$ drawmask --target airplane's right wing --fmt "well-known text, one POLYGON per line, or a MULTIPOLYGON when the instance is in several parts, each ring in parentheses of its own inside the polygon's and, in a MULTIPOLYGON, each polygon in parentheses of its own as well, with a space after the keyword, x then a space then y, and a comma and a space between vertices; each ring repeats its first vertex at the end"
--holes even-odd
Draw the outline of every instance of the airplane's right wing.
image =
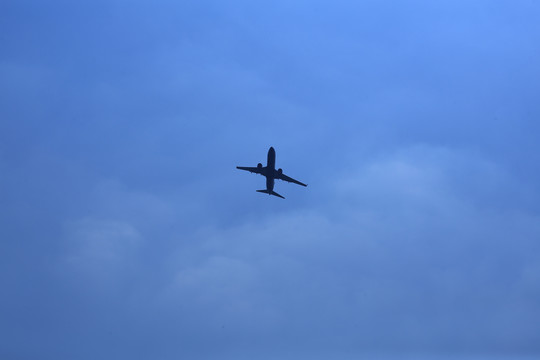
POLYGON ((284 174, 277 171, 275 177, 278 179, 304 186, 308 186, 307 185, 296 180, 292 178, 291 178, 284 174))
POLYGON ((265 175, 263 174, 264 168, 262 167, 242 167, 238 166, 235 168, 242 170, 248 171, 252 173, 256 173, 258 174, 265 175))

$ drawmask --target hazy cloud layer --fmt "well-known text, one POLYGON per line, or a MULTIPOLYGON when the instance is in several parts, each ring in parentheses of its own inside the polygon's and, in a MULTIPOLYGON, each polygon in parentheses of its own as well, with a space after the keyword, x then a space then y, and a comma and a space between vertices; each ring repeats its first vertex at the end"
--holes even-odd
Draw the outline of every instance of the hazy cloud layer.
POLYGON ((276 2, 268 4, 204 2, 193 5, 166 2, 8 2, 0 6, 0 164, 0 357, 17 359, 128 358, 142 359, 435 358, 447 359, 536 358, 540 355, 540 211, 538 121, 539 5, 526 1, 429 2, 409 1, 393 5, 376 2, 276 2), (234 170, 236 165, 252 166, 264 161, 269 145, 277 149, 277 163, 288 175, 310 184, 306 189, 280 182, 275 187, 287 200, 254 193, 264 186, 264 178, 234 170))

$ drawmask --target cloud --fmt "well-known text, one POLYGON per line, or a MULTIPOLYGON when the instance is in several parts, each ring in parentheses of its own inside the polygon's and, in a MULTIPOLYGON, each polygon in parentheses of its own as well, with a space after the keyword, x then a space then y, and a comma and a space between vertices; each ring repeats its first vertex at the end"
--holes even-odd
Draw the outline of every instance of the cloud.
POLYGON ((404 149, 351 170, 350 176, 336 179, 332 192, 334 201, 329 205, 322 203, 312 209, 286 211, 225 228, 209 226, 192 235, 190 246, 181 246, 171 259, 173 276, 164 296, 169 304, 182 304, 182 312, 207 312, 229 325, 242 324, 240 332, 245 335, 271 333, 273 340, 286 347, 296 346, 287 337, 294 337, 296 343, 310 344, 334 351, 341 347, 365 351, 496 352, 538 352, 535 342, 536 325, 523 319, 525 315, 540 320, 538 309, 533 300, 538 296, 533 284, 538 272, 533 254, 539 250, 536 240, 540 234, 538 216, 522 211, 519 202, 507 201, 503 195, 499 203, 489 204, 485 200, 499 193, 506 193, 519 186, 504 170, 488 160, 460 150, 420 146, 404 149))
POLYGON ((98 220, 90 218, 85 218, 71 223, 67 225, 66 238, 68 249, 67 262, 71 266, 84 272, 102 279, 114 277, 118 271, 125 271, 124 267, 128 265, 128 263, 134 256, 138 247, 140 247, 142 241, 142 237, 138 230, 129 223, 107 220, 98 220))
POLYGON ((30 10, 25 3, 9 5, 4 12, 6 35, 0 64, 2 124, 0 152, 2 216, 2 335, 8 355, 49 358, 95 358, 106 353, 115 358, 260 358, 263 352, 275 358, 337 358, 367 353, 420 354, 539 354, 539 312, 539 173, 531 154, 537 154, 538 5, 477 3, 379 5, 374 2, 326 4, 227 4, 129 3, 118 1, 87 4, 48 4, 30 10), (234 172, 234 165, 253 165, 262 160, 270 144, 278 150, 278 163, 289 175, 310 184, 307 189, 279 183, 286 200, 268 198, 254 192, 265 180, 234 172))

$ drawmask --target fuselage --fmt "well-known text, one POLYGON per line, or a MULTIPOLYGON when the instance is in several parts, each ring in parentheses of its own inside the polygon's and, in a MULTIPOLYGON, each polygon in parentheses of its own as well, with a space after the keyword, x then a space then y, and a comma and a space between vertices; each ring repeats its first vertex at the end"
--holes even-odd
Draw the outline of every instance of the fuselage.
POLYGON ((275 151, 273 147, 270 147, 267 157, 266 178, 266 182, 267 190, 272 191, 274 187, 274 183, 275 163, 276 155, 275 151))

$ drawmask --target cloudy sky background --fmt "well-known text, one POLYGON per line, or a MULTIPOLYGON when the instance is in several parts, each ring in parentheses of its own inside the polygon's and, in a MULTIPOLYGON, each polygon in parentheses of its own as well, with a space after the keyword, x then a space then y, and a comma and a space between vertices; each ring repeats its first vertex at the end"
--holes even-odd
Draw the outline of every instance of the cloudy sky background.
POLYGON ((10 0, 0 3, 0 358, 5 359, 398 359, 540 359, 540 65, 540 4, 534 1, 269 1, 54 1, 10 0), (264 178, 235 170, 236 165, 252 166, 265 161, 269 145, 277 150, 277 164, 287 174, 310 185, 306 188, 278 181, 275 188, 286 200, 255 193, 264 186, 264 178))

